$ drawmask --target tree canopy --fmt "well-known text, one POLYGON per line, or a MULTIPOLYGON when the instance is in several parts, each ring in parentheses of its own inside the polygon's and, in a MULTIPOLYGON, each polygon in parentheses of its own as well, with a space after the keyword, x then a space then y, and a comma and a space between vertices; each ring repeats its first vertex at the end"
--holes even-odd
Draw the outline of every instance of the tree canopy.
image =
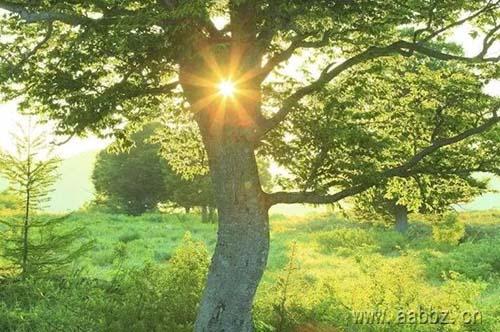
MULTIPOLYGON (((58 133, 84 135, 89 132, 123 137, 123 122, 143 122, 170 112, 179 114, 186 107, 195 109, 204 105, 186 105, 183 100, 190 94, 187 88, 178 89, 179 83, 197 86, 212 92, 222 78, 235 77, 240 86, 242 103, 253 97, 245 89, 256 82, 262 82, 262 114, 247 114, 253 122, 251 131, 260 138, 279 124, 278 134, 297 129, 290 126, 290 121, 304 120, 312 128, 328 123, 324 115, 337 116, 329 105, 318 107, 318 100, 325 104, 347 103, 343 96, 363 96, 356 106, 367 103, 374 89, 388 89, 397 85, 396 80, 420 80, 420 74, 426 74, 428 85, 421 81, 420 89, 432 88, 434 78, 447 79, 447 74, 421 65, 421 72, 398 77, 405 69, 397 66, 411 66, 423 61, 422 56, 438 59, 442 68, 452 61, 489 73, 474 83, 472 78, 450 73, 456 84, 449 84, 448 89, 472 84, 477 86, 470 93, 480 94, 478 86, 498 73, 497 58, 488 51, 494 46, 497 35, 498 1, 411 1, 401 2, 371 1, 212 1, 145 1, 144 2, 82 1, 0 2, 0 8, 7 10, 0 26, 4 39, 0 45, 2 56, 2 91, 5 98, 23 95, 22 108, 28 110, 36 105, 37 112, 59 121, 58 133), (465 57, 459 47, 435 47, 455 29, 465 23, 472 25, 471 34, 484 37, 483 49, 475 57, 465 57), (384 69, 387 62, 392 63, 392 81, 380 83, 391 76, 388 72, 378 74, 378 84, 369 87, 363 80, 367 70, 384 69), (293 79, 282 67, 294 56, 301 56, 302 80, 293 79), (244 63, 250 42, 258 47, 252 51, 258 65, 250 71, 244 63), (221 29, 214 27, 213 18, 223 18, 227 24, 221 29), (180 76, 178 65, 187 64, 190 71, 180 76), (250 40, 233 47, 239 35, 250 40), (197 68, 195 62, 199 57, 204 68, 197 68), (254 30, 248 30, 246 25, 252 25, 254 30), (243 16, 247 12, 252 21, 243 16)), ((334 184, 343 186, 357 182, 351 169, 348 176, 337 167, 343 158, 337 158, 329 167, 345 180, 334 184)), ((379 128, 345 128, 342 138, 359 136, 377 142, 368 132, 379 128)), ((314 155, 332 141, 315 139, 299 152, 306 155, 312 149, 314 155)), ((491 117, 497 109, 482 96, 484 103, 475 105, 476 110, 482 107, 482 116, 491 117)), ((296 163, 291 168, 297 178, 305 176, 295 166, 308 168, 310 163, 296 163)), ((351 165, 371 167, 370 162, 351 159, 351 165)), ((397 90, 387 94, 385 99, 398 98, 405 91, 397 90)), ((463 125, 447 132, 452 135, 471 128, 463 125)), ((296 198, 275 196, 274 201, 305 200, 296 198)), ((403 110, 387 109, 387 114, 397 114, 403 110)), ((216 103, 213 96, 199 103, 216 103)), ((381 143, 379 150, 370 152, 374 158, 383 147, 381 143)), ((495 116, 486 125, 490 126, 497 121, 495 116)), ((438 103, 423 105, 430 109, 438 103)), ((337 130, 330 127, 323 134, 337 130)), ((401 151, 400 157, 410 155, 401 151)), ((379 160, 377 170, 384 164, 379 160)), ((418 146, 425 148, 423 140, 418 146)))

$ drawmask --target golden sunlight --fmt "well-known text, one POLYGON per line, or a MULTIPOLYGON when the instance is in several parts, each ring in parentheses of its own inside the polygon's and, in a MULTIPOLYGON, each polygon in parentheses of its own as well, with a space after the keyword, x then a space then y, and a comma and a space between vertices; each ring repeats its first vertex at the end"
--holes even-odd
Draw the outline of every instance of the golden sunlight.
POLYGON ((223 81, 218 85, 219 91, 220 94, 225 97, 230 97, 234 95, 236 90, 234 82, 233 82, 229 80, 225 80, 227 81, 223 81))

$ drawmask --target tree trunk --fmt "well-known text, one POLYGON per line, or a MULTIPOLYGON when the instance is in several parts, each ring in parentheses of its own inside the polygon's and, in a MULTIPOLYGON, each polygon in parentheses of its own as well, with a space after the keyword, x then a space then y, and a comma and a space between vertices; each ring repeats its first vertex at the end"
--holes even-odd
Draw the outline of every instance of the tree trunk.
POLYGON ((201 209, 201 219, 202 223, 209 223, 208 208, 206 206, 202 206, 201 209))
POLYGON ((196 43, 197 54, 204 54, 198 59, 188 59, 180 67, 179 78, 200 130, 207 154, 216 206, 218 210, 218 235, 217 242, 195 325, 195 332, 245 332, 253 330, 252 311, 253 299, 267 263, 269 248, 269 228, 268 207, 265 194, 261 188, 255 155, 256 136, 257 130, 264 120, 261 110, 261 83, 258 77, 252 74, 261 69, 262 59, 256 38, 257 20, 257 3, 252 1, 232 2, 230 12, 233 41, 230 48, 213 47, 211 43, 196 43), (236 91, 234 96, 221 96, 218 85, 222 79, 234 80, 236 91))
POLYGON ((406 207, 401 205, 396 204, 395 209, 395 220, 396 222, 395 227, 396 231, 401 232, 399 233, 404 233, 407 231, 408 227, 408 211, 406 207))
POLYGON ((216 210, 214 207, 209 207, 209 212, 208 216, 210 224, 211 223, 215 223, 217 221, 217 217, 216 210))
POLYGON ((260 185, 255 157, 252 144, 243 141, 221 142, 208 142, 205 138, 215 195, 219 216, 218 239, 195 326, 197 332, 242 332, 254 330, 251 311, 254 297, 266 265, 269 249, 269 236, 268 209, 260 185))

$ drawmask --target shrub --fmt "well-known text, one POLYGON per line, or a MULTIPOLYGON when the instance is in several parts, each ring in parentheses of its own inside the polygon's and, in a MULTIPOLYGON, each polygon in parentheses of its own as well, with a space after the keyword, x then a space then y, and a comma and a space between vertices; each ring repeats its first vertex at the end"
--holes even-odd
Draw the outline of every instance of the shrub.
POLYGON ((123 234, 119 236, 118 240, 124 243, 128 243, 137 240, 141 238, 141 235, 137 232, 130 231, 128 232, 123 234))
POLYGON ((0 215, 4 216, 6 215, 10 215, 18 213, 23 210, 22 209, 20 199, 13 194, 7 191, 2 191, 4 192, 0 192, 0 215))
POLYGON ((107 301, 105 313, 105 323, 101 330, 112 331, 191 331, 196 315, 197 310, 204 284, 209 263, 208 253, 203 242, 194 242, 188 232, 181 245, 175 252, 167 264, 154 266, 149 264, 141 270, 130 271, 116 281, 117 289, 107 301))
POLYGON ((330 231, 324 232, 319 233, 316 238, 318 243, 325 251, 330 252, 339 247, 343 248, 354 249, 362 247, 367 247, 374 246, 375 242, 372 236, 366 231, 362 229, 356 228, 341 228, 330 231))
POLYGON ((393 230, 388 230, 386 231, 374 231, 374 237, 380 249, 380 253, 386 254, 406 248, 408 245, 408 237, 405 235, 393 230))
POLYGON ((303 326, 311 326, 312 331, 321 331, 317 329, 321 324, 332 325, 347 320, 349 314, 339 301, 330 283, 314 278, 309 278, 300 270, 300 266, 297 262, 297 246, 293 242, 288 258, 288 263, 279 274, 274 282, 261 286, 256 300, 254 314, 256 330, 260 332, 281 331, 303 331, 303 326))
POLYGON ((433 237, 435 241, 449 244, 456 245, 464 237, 465 233, 465 225, 459 222, 457 214, 453 213, 448 213, 450 214, 445 214, 442 220, 434 223, 433 226, 433 237))
POLYGON ((500 242, 495 239, 484 239, 475 243, 469 242, 462 244, 454 251, 446 255, 427 258, 426 266, 430 275, 434 277, 440 277, 443 273, 446 275, 452 271, 457 272, 466 277, 473 280, 487 280, 500 276, 500 242))

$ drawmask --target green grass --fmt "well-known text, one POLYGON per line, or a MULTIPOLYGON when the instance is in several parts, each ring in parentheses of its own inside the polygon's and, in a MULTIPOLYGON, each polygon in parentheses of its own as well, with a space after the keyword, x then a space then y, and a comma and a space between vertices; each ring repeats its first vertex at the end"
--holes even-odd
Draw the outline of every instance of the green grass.
MULTIPOLYGON (((439 243, 433 240, 430 227, 423 223, 416 223, 407 235, 402 235, 388 228, 355 224, 335 215, 318 215, 286 217, 279 215, 271 216, 271 246, 267 269, 264 280, 270 282, 287 265, 290 246, 296 243, 300 264, 304 273, 320 275, 339 275, 344 270, 352 270, 361 264, 355 260, 361 257, 365 262, 375 258, 390 261, 409 256, 425 265, 431 282, 439 281, 443 272, 447 272, 453 268, 458 269, 472 279, 492 276, 499 273, 498 258, 493 242, 500 238, 500 213, 494 211, 463 213, 460 218, 467 226, 466 241, 458 246, 439 243), (489 266, 481 268, 480 259, 489 261, 489 266)), ((68 221, 68 225, 77 223, 85 225, 88 233, 83 238, 94 240, 94 249, 77 263, 91 275, 98 278, 109 278, 113 268, 114 250, 121 244, 126 245, 127 257, 124 262, 125 267, 138 267, 150 262, 160 264, 168 260, 186 233, 190 233, 195 240, 203 241, 211 252, 215 245, 217 227, 213 224, 204 224, 199 221, 199 217, 194 215, 182 216, 173 216, 152 214, 139 217, 131 217, 118 215, 78 213, 72 216, 68 221)))
MULTIPOLYGON (((268 326, 276 326, 276 321, 287 321, 286 330, 329 331, 435 331, 437 327, 428 325, 378 326, 368 325, 352 325, 352 311, 383 309, 392 314, 399 309, 411 310, 424 305, 458 314, 464 310, 479 310, 482 314, 482 324, 470 326, 457 323, 441 327, 443 331, 500 331, 500 211, 461 213, 458 220, 465 225, 465 235, 458 245, 434 241, 432 226, 422 222, 413 222, 408 234, 402 235, 387 227, 353 223, 341 217, 330 213, 292 216, 275 215, 271 216, 271 246, 267 269, 258 292, 255 309, 258 331, 274 331, 268 326), (284 310, 278 306, 282 298, 286 298, 284 310)), ((87 233, 82 235, 82 240, 94 239, 94 248, 76 263, 87 277, 113 281, 119 269, 139 269, 147 265, 166 266, 188 232, 193 240, 203 242, 210 253, 215 246, 217 225, 201 223, 197 215, 165 215, 153 214, 137 217, 91 213, 75 213, 67 222, 68 227, 78 224, 86 226, 87 233)))
POLYGON ((208 248, 213 249, 216 237, 216 226, 212 224, 202 224, 197 216, 151 214, 140 217, 131 217, 123 215, 113 215, 97 213, 76 213, 67 222, 69 228, 73 224, 85 225, 87 233, 82 235, 82 240, 94 240, 94 248, 77 262, 78 266, 84 269, 84 273, 96 278, 110 279, 114 274, 116 256, 115 252, 119 246, 126 246, 126 259, 121 263, 123 268, 134 268, 143 266, 148 263, 161 264, 168 260, 176 248, 181 242, 185 234, 189 232, 193 239, 205 242, 208 248))

